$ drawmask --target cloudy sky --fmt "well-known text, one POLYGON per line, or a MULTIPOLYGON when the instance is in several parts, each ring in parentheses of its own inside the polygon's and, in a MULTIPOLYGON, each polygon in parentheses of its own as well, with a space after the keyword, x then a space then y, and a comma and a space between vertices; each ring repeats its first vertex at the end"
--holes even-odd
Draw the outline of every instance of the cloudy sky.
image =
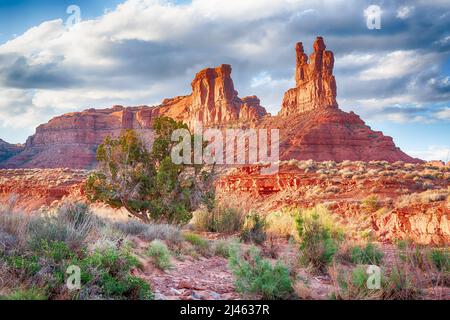
POLYGON ((13 143, 24 142, 38 124, 46 122, 52 117, 66 112, 83 110, 89 107, 106 107, 116 104, 131 105, 158 104, 165 98, 189 93, 191 80, 200 69, 225 63, 232 64, 234 84, 241 96, 257 94, 271 114, 279 111, 283 93, 294 85, 294 44, 302 40, 309 54, 315 36, 323 36, 329 49, 335 52, 339 102, 342 109, 355 111, 373 128, 393 137, 398 146, 408 153, 426 159, 450 160, 450 0, 389 1, 333 0, 202 0, 182 1, 144 0, 64 1, 1 0, 0 5, 0 138, 13 143), (381 7, 381 29, 368 29, 365 11, 372 3, 381 7), (80 7, 81 22, 77 24, 72 11, 67 13, 70 4, 80 7))

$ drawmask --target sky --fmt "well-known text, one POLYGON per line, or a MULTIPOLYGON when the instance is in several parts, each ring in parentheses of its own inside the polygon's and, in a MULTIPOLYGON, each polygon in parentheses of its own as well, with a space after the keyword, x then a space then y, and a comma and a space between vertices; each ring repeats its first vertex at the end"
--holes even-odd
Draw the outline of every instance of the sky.
POLYGON ((91 108, 104 108, 113 105, 157 105, 165 98, 189 94, 191 81, 200 69, 227 63, 232 65, 235 87, 241 96, 257 95, 271 114, 279 112, 284 92, 294 86, 295 42, 302 41, 309 55, 315 36, 323 36, 328 49, 334 52, 339 106, 346 111, 355 111, 373 129, 393 137, 396 144, 408 154, 428 160, 450 160, 450 0, 434 0, 386 1, 380 0, 203 0, 181 1, 137 0, 62 1, 0 0, 0 138, 11 143, 22 143, 35 132, 37 126, 60 114, 91 108), (367 8, 373 4, 380 8, 380 30, 367 27, 367 8), (80 8, 80 20, 74 18, 74 11, 66 12, 71 4, 80 8))

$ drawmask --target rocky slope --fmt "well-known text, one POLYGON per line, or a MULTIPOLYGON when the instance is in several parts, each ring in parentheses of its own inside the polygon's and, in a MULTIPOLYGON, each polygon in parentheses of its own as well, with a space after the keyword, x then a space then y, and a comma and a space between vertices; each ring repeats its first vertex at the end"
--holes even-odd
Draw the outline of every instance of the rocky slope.
MULTIPOLYGON (((398 239, 410 239, 423 244, 446 245, 450 244, 450 166, 438 167, 432 163, 420 164, 406 164, 402 162, 391 164, 385 161, 357 162, 345 161, 341 163, 290 160, 281 162, 279 173, 274 175, 262 175, 258 166, 249 166, 233 170, 221 176, 216 183, 217 196, 219 203, 224 201, 229 205, 234 203, 246 211, 255 210, 260 213, 266 214, 290 207, 309 208, 319 204, 325 205, 340 218, 340 222, 348 228, 348 236, 357 240, 370 235, 378 241, 392 242, 398 239), (367 201, 368 197, 371 197, 377 201, 367 201)), ((0 171, 0 203, 7 203, 12 196, 20 208, 30 212, 66 198, 76 201, 84 199, 84 182, 90 171, 84 170, 60 169, 9 169, 0 171)), ((113 211, 106 207, 104 212, 113 211)), ((114 216, 119 216, 118 212, 114 211, 114 216)))
POLYGON ((259 212, 267 213, 290 207, 308 208, 323 203, 334 213, 341 217, 343 223, 356 239, 364 234, 373 236, 379 241, 393 241, 397 239, 410 239, 421 244, 449 245, 450 241, 450 191, 448 187, 450 179, 450 167, 435 167, 429 164, 405 164, 401 162, 390 164, 384 161, 360 162, 345 161, 339 164, 332 162, 297 161, 291 160, 281 164, 279 173, 275 175, 261 175, 259 167, 253 166, 237 169, 217 180, 217 191, 221 201, 229 202, 233 198, 250 205, 246 210, 255 209, 259 212))
POLYGON ((18 145, 10 144, 0 139, 0 163, 12 157, 22 151, 25 148, 21 145, 18 145))
POLYGON ((280 159, 305 159, 342 161, 347 160, 378 160, 416 162, 421 161, 410 157, 397 148, 391 138, 372 130, 354 113, 346 113, 339 109, 336 99, 336 82, 333 75, 334 59, 333 53, 327 50, 322 38, 318 37, 314 44, 314 52, 308 57, 304 52, 302 43, 296 44, 296 87, 286 91, 279 116, 270 116, 260 104, 260 100, 255 96, 239 98, 231 77, 231 66, 227 65, 202 70, 195 77, 192 83, 192 94, 164 100, 161 105, 152 107, 147 106, 131 107, 114 106, 113 108, 100 110, 90 109, 80 112, 66 114, 55 118, 37 128, 35 134, 27 140, 23 151, 0 163, 0 167, 13 168, 91 168, 95 166, 95 154, 97 146, 109 135, 116 136, 124 129, 134 129, 140 132, 150 144, 153 137, 151 132, 152 120, 159 116, 168 116, 186 123, 192 128, 200 123, 205 127, 244 127, 280 129, 280 159))

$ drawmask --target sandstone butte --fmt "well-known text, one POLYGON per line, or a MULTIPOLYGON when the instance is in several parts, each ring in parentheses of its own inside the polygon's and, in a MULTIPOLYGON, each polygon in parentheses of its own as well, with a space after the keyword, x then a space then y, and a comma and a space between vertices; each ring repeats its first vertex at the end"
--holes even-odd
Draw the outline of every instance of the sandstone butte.
POLYGON ((38 126, 34 135, 28 138, 24 147, 13 151, 4 156, 0 144, 0 156, 7 159, 0 163, 0 167, 9 168, 91 168, 95 166, 95 155, 97 146, 108 136, 117 136, 123 129, 135 129, 146 139, 152 140, 151 128, 153 118, 160 116, 168 116, 186 123, 191 127, 198 123, 202 123, 204 127, 212 127, 273 128, 280 129, 280 159, 311 159, 319 161, 330 160, 338 161, 351 160, 371 161, 376 160, 415 162, 422 161, 409 156, 396 147, 391 137, 384 136, 381 132, 371 130, 360 117, 352 112, 348 113, 339 109, 336 99, 337 89, 333 74, 334 56, 332 52, 327 50, 322 37, 318 37, 314 44, 314 51, 309 57, 305 54, 302 43, 296 44, 296 86, 285 93, 280 112, 277 116, 269 115, 256 96, 239 98, 231 77, 231 66, 224 64, 216 68, 208 68, 201 71, 196 75, 192 83, 192 94, 164 100, 160 105, 129 107, 117 106, 107 109, 88 109, 84 111, 65 114, 51 119, 48 123, 38 126))

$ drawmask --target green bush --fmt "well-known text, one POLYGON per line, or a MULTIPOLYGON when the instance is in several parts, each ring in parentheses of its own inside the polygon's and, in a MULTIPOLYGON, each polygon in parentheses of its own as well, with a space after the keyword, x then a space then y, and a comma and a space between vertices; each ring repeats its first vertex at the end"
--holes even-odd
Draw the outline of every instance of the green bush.
POLYGON ((447 249, 441 250, 437 249, 433 249, 432 251, 431 249, 429 256, 432 263, 439 271, 449 272, 450 270, 450 257, 449 250, 447 249))
POLYGON ((411 300, 415 299, 419 297, 421 293, 420 289, 416 287, 414 279, 412 274, 407 270, 403 269, 396 265, 391 271, 389 275, 385 284, 384 293, 384 299, 401 300, 411 300))
POLYGON ((380 289, 368 289, 367 283, 369 276, 367 273, 365 268, 360 266, 348 271, 340 270, 337 276, 337 280, 338 288, 337 292, 334 292, 334 297, 340 299, 349 300, 354 299, 358 300, 369 299, 382 299, 383 293, 383 277, 381 280, 380 285, 380 289))
POLYGON ((365 247, 356 246, 352 248, 350 253, 352 262, 358 264, 366 264, 379 265, 383 257, 383 253, 376 245, 371 243, 367 243, 365 247))
POLYGON ((152 299, 151 287, 141 279, 131 276, 131 270, 140 266, 139 261, 125 250, 119 250, 111 248, 90 253, 85 250, 74 252, 63 242, 48 242, 42 239, 39 248, 35 248, 34 251, 26 251, 19 254, 15 253, 9 253, 1 257, 7 264, 11 274, 27 283, 43 283, 42 292, 50 299, 66 291, 65 280, 67 275, 66 271, 69 266, 79 266, 81 271, 81 290, 70 292, 70 297, 76 299, 104 298, 111 299, 152 299))
POLYGON ((34 300, 47 300, 48 298, 43 290, 35 288, 30 288, 32 289, 24 289, 18 290, 10 294, 4 296, 0 296, 0 300, 23 300, 27 301, 34 300))
POLYGON ((257 244, 261 244, 265 241, 267 237, 266 230, 267 224, 265 219, 257 213, 250 213, 246 218, 245 224, 240 236, 241 241, 247 242, 251 242, 257 244))
POLYGON ((229 258, 230 254, 230 249, 233 244, 237 243, 238 240, 236 239, 231 240, 219 239, 221 240, 216 240, 214 243, 214 247, 213 247, 215 255, 217 255, 225 258, 229 258))
POLYGON ((150 245, 148 249, 147 250, 147 256, 148 254, 152 258, 153 262, 159 269, 164 270, 168 269, 172 267, 172 265, 170 261, 170 252, 166 245, 162 242, 158 240, 154 240, 150 245))
POLYGON ((235 284, 237 291, 244 295, 259 296, 263 299, 273 300, 274 299, 286 299, 291 297, 293 291, 292 284, 289 274, 289 270, 284 264, 279 261, 273 266, 268 260, 263 260, 260 253, 255 247, 251 248, 248 252, 242 253, 239 246, 235 245, 230 250, 229 265, 235 277, 235 284))
POLYGON ((368 213, 372 213, 376 211, 380 208, 379 201, 376 195, 372 195, 367 197, 362 201, 362 207, 364 211, 368 213))
POLYGON ((336 252, 338 251, 339 245, 343 238, 343 232, 337 226, 331 215, 326 208, 320 206, 307 210, 303 210, 297 218, 297 228, 300 240, 301 261, 306 265, 311 265, 317 272, 324 272, 329 264, 331 263, 336 252))
POLYGON ((184 235, 184 239, 188 242, 197 247, 205 249, 209 247, 209 244, 208 240, 205 239, 196 234, 192 233, 185 233, 184 235))

